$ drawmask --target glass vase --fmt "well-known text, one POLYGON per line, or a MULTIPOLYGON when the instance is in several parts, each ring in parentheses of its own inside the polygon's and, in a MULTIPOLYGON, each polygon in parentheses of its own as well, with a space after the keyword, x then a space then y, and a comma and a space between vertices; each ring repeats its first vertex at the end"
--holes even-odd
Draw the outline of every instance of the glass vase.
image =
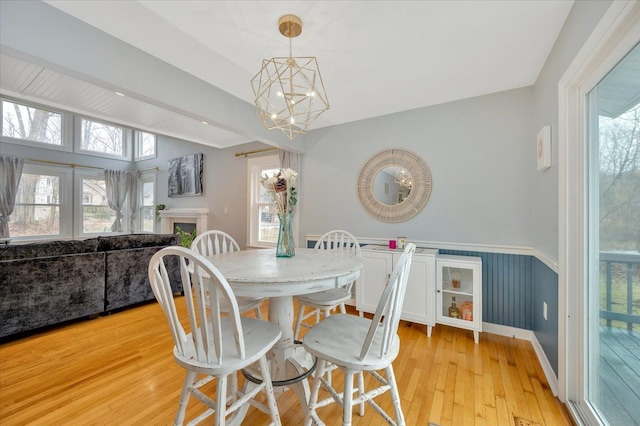
POLYGON ((279 229, 278 240, 276 250, 276 257, 284 257, 289 258, 295 255, 294 239, 292 225, 293 217, 293 213, 280 214, 279 212, 278 216, 280 224, 279 229))

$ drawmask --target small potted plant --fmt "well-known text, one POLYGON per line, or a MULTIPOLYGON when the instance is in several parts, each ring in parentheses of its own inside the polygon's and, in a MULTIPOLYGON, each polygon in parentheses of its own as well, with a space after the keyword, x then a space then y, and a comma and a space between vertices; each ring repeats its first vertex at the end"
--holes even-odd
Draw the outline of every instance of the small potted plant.
POLYGON ((155 211, 156 221, 159 221, 160 219, 160 211, 165 209, 167 207, 163 204, 159 204, 155 206, 155 211))
POLYGON ((184 231, 178 226, 176 226, 176 230, 178 235, 180 236, 179 245, 180 245, 186 248, 190 248, 191 245, 196 236, 197 232, 196 228, 190 233, 184 231))

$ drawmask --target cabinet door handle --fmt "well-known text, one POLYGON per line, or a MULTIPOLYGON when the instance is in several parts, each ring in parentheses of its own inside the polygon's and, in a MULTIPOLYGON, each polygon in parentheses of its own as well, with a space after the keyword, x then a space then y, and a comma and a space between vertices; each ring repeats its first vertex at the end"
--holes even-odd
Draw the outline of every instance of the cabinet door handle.
POLYGON ((437 289, 437 293, 440 293, 442 291, 439 289, 437 289))

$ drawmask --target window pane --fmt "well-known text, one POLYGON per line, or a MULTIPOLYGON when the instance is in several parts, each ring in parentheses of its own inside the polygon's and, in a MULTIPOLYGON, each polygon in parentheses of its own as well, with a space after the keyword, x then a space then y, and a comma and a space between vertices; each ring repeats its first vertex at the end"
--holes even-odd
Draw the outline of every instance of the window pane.
MULTIPOLYGON (((260 203, 273 203, 273 200, 266 190, 261 184, 260 186, 260 199, 257 201, 260 203)), ((260 176, 261 178, 265 176, 265 175, 269 176, 273 176, 273 175, 278 173, 279 169, 263 169, 261 172, 260 176)))
POLYGON ((3 120, 2 131, 3 136, 61 146, 62 142, 61 130, 62 118, 61 114, 30 107, 7 101, 2 101, 3 120))
POLYGON ((141 231, 146 232, 153 232, 155 223, 155 211, 154 207, 143 207, 140 212, 142 220, 141 221, 141 231))
POLYGON ((143 193, 142 196, 143 201, 142 205, 145 206, 152 206, 155 204, 154 201, 154 182, 150 181, 148 182, 144 182, 142 186, 143 193))
POLYGON ((140 222, 140 230, 143 232, 154 232, 154 227, 156 219, 155 211, 154 188, 154 181, 145 181, 141 183, 141 191, 142 205, 139 212, 140 222))
POLYGON ((601 418, 603 424, 621 425, 640 424, 640 411, 636 408, 640 403, 637 349, 640 345, 640 209, 640 106, 640 90, 626 87, 631 75, 639 75, 640 44, 608 74, 588 95, 588 145, 589 207, 588 211, 589 273, 587 286, 588 302, 584 318, 587 353, 585 361, 585 397, 601 418))
POLYGON ((124 129, 122 128, 88 120, 82 118, 81 123, 81 149, 84 150, 107 154, 120 156, 124 156, 124 129))
POLYGON ((108 205, 106 194, 105 182, 104 179, 94 179, 86 178, 82 180, 83 184, 82 196, 83 212, 83 224, 82 228, 84 233, 111 232, 111 226, 115 220, 116 214, 108 205))
POLYGON ((47 235, 58 235, 60 231, 59 199, 60 195, 60 178, 56 176, 23 173, 16 197, 16 204, 9 224, 10 236, 17 237, 47 235))
POLYGON ((156 147, 156 136, 153 134, 137 131, 137 157, 146 157, 155 155, 156 147))
POLYGON ((258 238, 260 242, 264 242, 277 243, 279 227, 279 222, 277 214, 271 204, 267 205, 263 205, 259 207, 259 236, 258 238))

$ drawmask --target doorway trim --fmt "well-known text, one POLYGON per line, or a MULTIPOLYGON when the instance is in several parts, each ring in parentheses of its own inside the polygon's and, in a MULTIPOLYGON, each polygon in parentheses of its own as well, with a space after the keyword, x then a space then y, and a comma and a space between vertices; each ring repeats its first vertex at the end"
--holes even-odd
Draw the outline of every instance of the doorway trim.
POLYGON ((586 118, 585 95, 640 41, 640 3, 636 0, 614 1, 563 75, 559 82, 559 175, 558 179, 559 197, 559 271, 558 282, 559 322, 558 326, 559 354, 558 371, 559 399, 566 403, 574 419, 581 425, 583 420, 594 419, 591 410, 584 401, 584 373, 586 352, 584 315, 586 306, 586 294, 585 290, 587 242, 586 199, 586 118))

